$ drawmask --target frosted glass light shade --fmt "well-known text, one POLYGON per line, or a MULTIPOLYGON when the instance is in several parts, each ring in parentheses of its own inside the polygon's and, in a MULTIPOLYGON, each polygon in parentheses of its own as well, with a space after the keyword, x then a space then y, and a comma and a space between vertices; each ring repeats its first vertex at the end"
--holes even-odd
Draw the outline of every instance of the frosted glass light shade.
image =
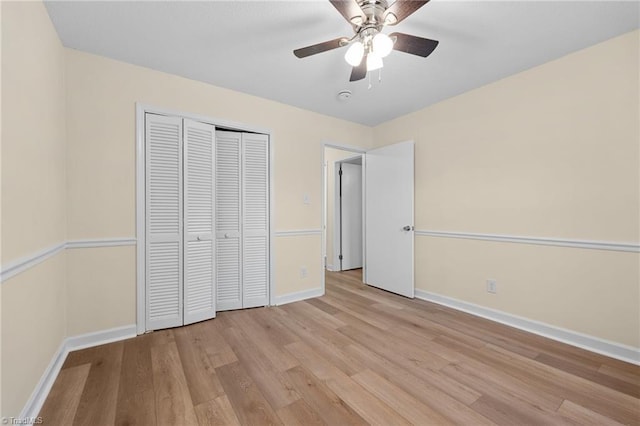
POLYGON ((370 71, 378 69, 383 67, 383 63, 382 58, 375 53, 376 52, 372 52, 367 55, 367 71, 370 71))
POLYGON ((383 33, 379 33, 374 36, 372 43, 373 43, 373 52, 381 58, 385 57, 389 55, 393 48, 393 42, 390 37, 383 33))
POLYGON ((345 58, 346 62, 353 66, 357 66, 361 63, 364 53, 364 46, 361 42, 357 41, 351 45, 345 54, 345 58))

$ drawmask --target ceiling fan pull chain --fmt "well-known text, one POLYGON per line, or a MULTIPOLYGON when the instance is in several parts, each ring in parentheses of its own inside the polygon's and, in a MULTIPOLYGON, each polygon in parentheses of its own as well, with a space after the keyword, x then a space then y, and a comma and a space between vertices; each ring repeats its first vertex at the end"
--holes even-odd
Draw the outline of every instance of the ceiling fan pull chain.
POLYGON ((366 89, 370 90, 372 88, 371 79, 371 72, 366 73, 368 74, 368 88, 366 89))
POLYGON ((380 68, 379 71, 379 83, 381 83, 382 77, 382 68, 380 68))

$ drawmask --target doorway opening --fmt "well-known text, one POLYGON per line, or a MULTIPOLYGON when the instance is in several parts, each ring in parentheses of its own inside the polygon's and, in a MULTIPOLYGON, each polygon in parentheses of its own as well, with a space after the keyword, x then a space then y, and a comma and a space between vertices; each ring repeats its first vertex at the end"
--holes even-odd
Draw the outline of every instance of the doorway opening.
POLYGON ((323 153, 324 176, 323 241, 323 251, 325 275, 340 272, 351 271, 348 275, 352 277, 357 277, 358 281, 363 282, 363 270, 365 269, 364 242, 364 173, 363 160, 364 151, 344 146, 324 144, 323 153))
POLYGON ((333 204, 334 208, 334 233, 333 237, 334 257, 333 262, 335 271, 343 271, 363 268, 364 259, 363 252, 363 228, 364 224, 363 215, 363 179, 362 156, 359 155, 334 162, 334 179, 335 183, 333 204))

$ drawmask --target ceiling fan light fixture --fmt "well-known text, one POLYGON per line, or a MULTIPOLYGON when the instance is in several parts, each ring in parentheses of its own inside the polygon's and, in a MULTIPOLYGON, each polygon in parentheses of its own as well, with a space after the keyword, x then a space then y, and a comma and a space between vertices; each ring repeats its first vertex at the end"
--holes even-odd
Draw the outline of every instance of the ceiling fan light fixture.
POLYGON ((391 52, 393 48, 393 40, 387 35, 382 33, 378 33, 373 37, 372 46, 374 53, 381 58, 388 56, 391 52))
POLYGON ((381 57, 374 52, 372 52, 367 55, 367 71, 371 71, 382 68, 383 66, 383 61, 381 57))
POLYGON ((364 55, 364 45, 359 41, 355 41, 349 48, 345 54, 345 59, 348 64, 352 66, 358 66, 361 62, 364 55))

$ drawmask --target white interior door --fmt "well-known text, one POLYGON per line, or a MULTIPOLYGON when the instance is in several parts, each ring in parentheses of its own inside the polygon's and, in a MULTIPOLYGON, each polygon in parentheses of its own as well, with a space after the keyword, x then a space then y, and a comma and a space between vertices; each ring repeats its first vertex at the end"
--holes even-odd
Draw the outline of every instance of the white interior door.
POLYGON ((146 330, 154 330, 183 325, 182 224, 182 119, 178 117, 169 117, 152 114, 145 114, 146 144, 145 148, 146 174, 146 254, 145 258, 146 276, 146 330))
POLYGON ((184 254, 184 325, 215 317, 215 294, 214 265, 215 260, 214 239, 214 178, 213 174, 214 156, 215 126, 186 119, 183 124, 184 138, 184 163, 185 167, 184 182, 184 239, 185 243, 184 254))
POLYGON ((269 281, 269 155, 268 136, 262 134, 242 133, 242 210, 243 214, 242 245, 243 259, 242 292, 243 308, 248 308, 269 305, 268 285, 269 281))
POLYGON ((341 252, 342 256, 341 269, 346 270, 362 268, 363 264, 362 211, 362 166, 357 164, 341 163, 341 170, 342 172, 340 178, 341 191, 339 195, 341 200, 340 204, 341 210, 340 220, 341 230, 341 252))
POLYGON ((242 134, 237 132, 217 131, 215 147, 216 171, 215 195, 216 199, 216 258, 217 310, 219 311, 242 308, 242 277, 241 226, 242 222, 241 211, 241 142, 242 134))
POLYGON ((365 283, 385 290, 409 297, 414 298, 414 142, 404 142, 368 151, 365 155, 365 195, 366 269, 365 283))

